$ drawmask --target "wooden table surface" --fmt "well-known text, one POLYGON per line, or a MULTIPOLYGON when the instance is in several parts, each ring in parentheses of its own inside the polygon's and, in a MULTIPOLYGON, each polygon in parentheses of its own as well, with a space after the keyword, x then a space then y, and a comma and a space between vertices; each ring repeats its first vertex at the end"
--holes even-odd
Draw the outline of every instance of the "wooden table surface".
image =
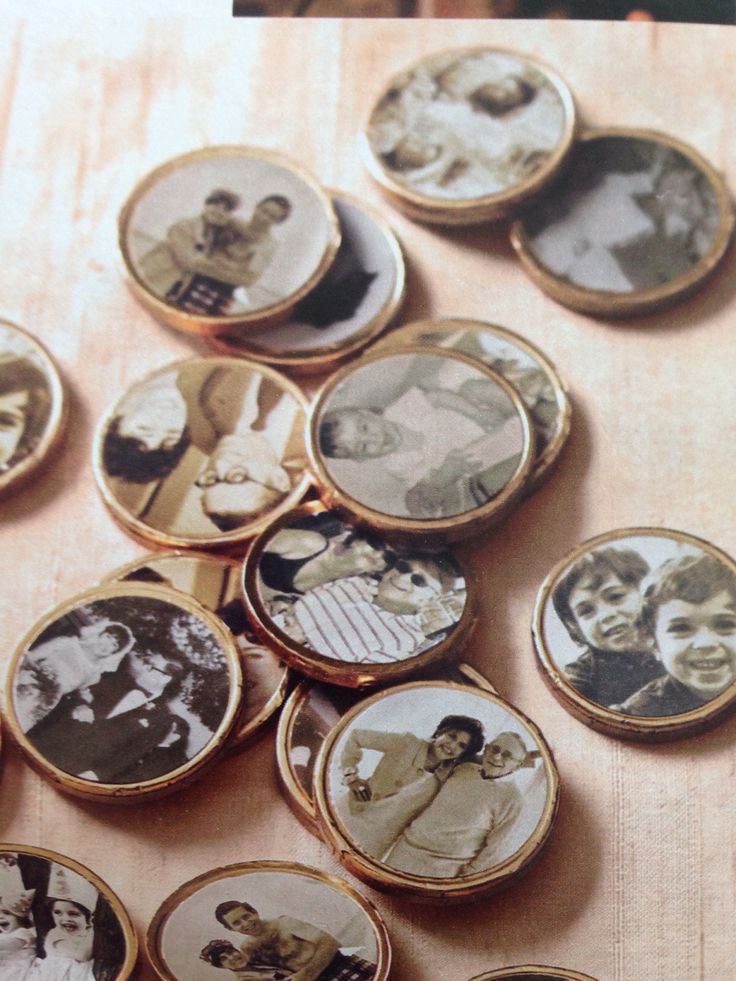
MULTIPOLYGON (((734 384, 730 367, 736 363, 736 260, 731 253, 704 291, 665 313, 616 324, 572 313, 543 296, 525 277, 502 228, 446 231, 414 224, 385 205, 362 168, 356 145, 357 130, 384 77, 425 52, 451 45, 485 43, 515 48, 544 58, 570 82, 585 122, 655 128, 690 142, 736 185, 734 28, 582 22, 232 20, 226 0, 160 0, 155 6, 140 0, 117 5, 41 0, 31 7, 10 0, 0 33, 1 211, 0 316, 23 324, 46 342, 62 367, 73 400, 67 445, 52 469, 32 486, 2 502, 2 657, 7 662, 18 637, 44 610, 145 551, 115 526, 96 493, 90 465, 91 431, 108 402, 132 380, 169 360, 206 350, 203 344, 160 327, 137 305, 122 283, 116 253, 116 212, 135 181, 157 162, 200 145, 243 142, 298 156, 326 184, 359 194, 389 217, 407 251, 410 289, 402 320, 438 315, 488 319, 518 331, 548 352, 569 384, 574 405, 572 435, 554 476, 471 554, 483 584, 481 625, 463 656, 485 671, 500 691, 541 726, 555 752, 563 781, 558 823, 538 865, 504 894, 464 907, 435 909, 370 892, 388 922, 394 950, 393 981, 462 981, 483 970, 526 962, 556 963, 607 981, 731 981, 736 960, 736 837, 733 800, 736 718, 705 735, 659 746, 625 744, 589 730, 561 709, 537 675, 530 639, 531 607, 549 566, 581 540, 614 527, 653 524, 690 531, 736 554, 733 496, 734 384)), ((339 873, 329 849, 301 828, 280 796, 275 777, 272 732, 249 751, 219 764, 190 788, 162 802, 123 807, 80 802, 60 795, 31 771, 18 751, 6 740, 0 798, 0 839, 44 845, 75 857, 108 881, 127 906, 141 934, 160 901, 181 882, 220 864, 265 858, 294 859, 339 873)), ((144 962, 141 978, 155 977, 144 962)))

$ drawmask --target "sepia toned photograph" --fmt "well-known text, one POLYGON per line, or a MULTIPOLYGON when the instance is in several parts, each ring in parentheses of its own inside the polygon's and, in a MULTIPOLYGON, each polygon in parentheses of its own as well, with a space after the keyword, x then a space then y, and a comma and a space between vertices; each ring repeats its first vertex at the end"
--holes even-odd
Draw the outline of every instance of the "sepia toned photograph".
POLYGON ((541 613, 541 628, 536 637, 563 680, 577 693, 605 708, 634 717, 670 717, 701 709, 736 683, 736 568, 731 561, 672 532, 652 535, 612 536, 610 540, 597 539, 593 548, 576 550, 575 557, 553 577, 541 613))
POLYGON ((155 372, 131 387, 109 412, 96 439, 97 475, 104 496, 124 522, 132 522, 146 536, 172 544, 203 543, 229 535, 237 541, 299 495, 305 478, 304 415, 303 401, 297 389, 275 372, 231 358, 202 358, 178 363, 155 372))
POLYGON ((553 78, 534 63, 509 52, 478 48, 444 52, 427 58, 402 74, 395 76, 371 114, 367 129, 368 143, 376 161, 392 180, 407 189, 432 200, 457 201, 500 195, 533 179, 565 142, 570 121, 567 107, 553 78))
POLYGON ((317 184, 276 155, 245 148, 222 148, 186 155, 155 171, 134 193, 121 220, 121 241, 126 259, 139 282, 160 301, 193 315, 228 318, 278 306, 310 284, 335 245, 334 214, 317 184))
POLYGON ((302 359, 333 356, 342 348, 352 349, 365 334, 365 341, 383 328, 397 309, 403 291, 404 271, 400 247, 389 227, 361 203, 340 192, 333 195, 333 204, 342 231, 341 243, 335 258, 320 283, 298 303, 285 323, 249 330, 246 335, 233 333, 217 335, 215 346, 244 354, 273 358, 275 363, 295 365, 302 359))
POLYGON ((30 850, 28 852, 0 851, 0 977, 5 981, 112 981, 129 977, 129 971, 121 972, 129 959, 126 930, 108 900, 91 880, 74 869, 30 850))
POLYGON ((486 872, 501 864, 523 848, 539 826, 549 794, 545 762, 533 733, 515 716, 489 697, 463 690, 426 686, 389 692, 362 709, 342 729, 325 760, 326 794, 331 810, 348 840, 374 860, 409 876, 434 879, 458 879, 486 872))
POLYGON ((516 967, 504 968, 479 975, 469 981, 595 981, 595 979, 586 974, 568 969, 554 968, 545 966, 527 965, 516 967))
POLYGON ((538 201, 523 219, 525 248, 547 271, 563 281, 585 289, 625 295, 660 288, 688 274, 715 246, 721 220, 717 196, 712 177, 681 151, 663 141, 624 135, 593 135, 576 146, 568 170, 549 195, 538 201))
POLYGON ((388 664, 417 656, 444 641, 460 621, 466 606, 466 582, 460 569, 447 553, 432 553, 390 545, 379 535, 357 529, 331 510, 312 513, 302 512, 267 540, 257 560, 257 585, 259 602, 270 622, 294 643, 337 662, 388 664))
POLYGON ((201 885, 184 887, 184 899, 175 894, 161 909, 149 935, 168 977, 181 981, 202 981, 234 978, 246 981, 276 981, 293 977, 323 981, 378 981, 386 976, 379 968, 381 934, 366 909, 343 884, 304 867, 275 863, 255 863, 251 869, 246 866, 223 868, 203 877, 201 885))
POLYGON ((9 323, 0 320, 0 490, 13 482, 15 475, 29 463, 31 457, 42 449, 42 444, 47 441, 54 423, 58 426, 58 417, 61 410, 59 380, 50 374, 51 367, 48 356, 30 335, 9 323))
POLYGON ((447 518, 477 509, 504 491, 527 461, 530 437, 520 410, 507 391, 480 366, 469 364, 447 352, 420 353, 412 352, 388 353, 347 373, 320 402, 314 433, 320 460, 331 480, 355 501, 383 514, 416 519, 447 518))
POLYGON ((23 652, 15 668, 11 702, 18 724, 32 746, 48 763, 74 777, 105 784, 137 784, 160 778, 188 764, 212 741, 225 720, 234 679, 221 643, 207 623, 184 607, 141 592, 121 593, 78 605, 48 623, 23 652))
POLYGON ((241 713, 239 727, 234 736, 235 744, 258 730, 282 703, 285 696, 288 670, 273 652, 259 643, 253 632, 240 593, 241 563, 212 556, 176 554, 150 554, 133 566, 105 581, 133 581, 154 583, 180 590, 194 598, 216 615, 232 633, 240 655, 244 679, 244 707, 241 713))

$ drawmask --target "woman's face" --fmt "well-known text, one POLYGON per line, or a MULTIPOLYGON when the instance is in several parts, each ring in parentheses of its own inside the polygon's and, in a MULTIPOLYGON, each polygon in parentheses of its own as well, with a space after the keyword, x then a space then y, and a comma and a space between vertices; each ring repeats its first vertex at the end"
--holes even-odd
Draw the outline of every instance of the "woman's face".
POLYGON ((143 393, 128 407, 124 407, 119 414, 117 429, 120 436, 136 440, 144 451, 166 450, 175 447, 181 439, 186 425, 187 413, 186 405, 182 396, 174 386, 170 386, 143 393))
POLYGON ((431 744, 434 757, 442 762, 458 759, 467 750, 471 740, 470 734, 462 729, 448 729, 433 737, 431 744))
POLYGON ((16 452, 24 431, 26 422, 26 412, 29 400, 29 394, 27 389, 0 395, 0 467, 6 467, 16 452))
POLYGON ((54 920, 56 926, 68 933, 73 935, 80 933, 86 929, 88 925, 84 914, 73 902, 57 900, 53 902, 52 913, 54 920))
POLYGON ((249 960, 247 956, 240 951, 236 950, 228 951, 220 956, 220 967, 235 971, 247 967, 249 960))
POLYGON ((18 926, 18 918, 8 909, 0 907, 0 933, 9 933, 15 930, 18 926))

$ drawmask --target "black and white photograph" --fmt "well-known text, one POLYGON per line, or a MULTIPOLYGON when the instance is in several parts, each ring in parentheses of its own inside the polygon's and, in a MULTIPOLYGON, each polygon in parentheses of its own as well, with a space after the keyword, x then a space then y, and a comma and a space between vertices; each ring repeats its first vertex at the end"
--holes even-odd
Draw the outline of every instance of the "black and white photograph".
POLYGON ((181 900, 175 895, 164 905, 169 907, 159 924, 154 921, 155 936, 148 935, 168 976, 179 981, 203 981, 233 978, 243 981, 278 981, 294 977, 306 981, 378 981, 387 975, 379 967, 381 934, 363 905, 346 889, 315 870, 273 863, 256 863, 250 868, 242 866, 220 869, 205 877, 201 885, 181 900))
POLYGON ((592 547, 577 549, 573 560, 562 567, 553 578, 539 614, 541 625, 535 636, 564 682, 578 694, 601 706, 626 715, 644 717, 669 717, 699 710, 736 683, 736 567, 733 562, 675 534, 662 534, 600 537, 592 547))
POLYGON ((478 48, 446 52, 428 57, 407 71, 394 77, 371 114, 367 129, 368 145, 382 170, 397 184, 430 200, 457 201, 499 195, 534 178, 566 141, 570 122, 569 111, 557 85, 540 66, 510 52, 478 48))
POLYGON ((109 901, 88 878, 74 869, 30 851, 0 851, 0 978, 4 981, 112 981, 129 977, 128 971, 121 973, 129 952, 125 930, 109 901))
POLYGON ((339 489, 361 504, 386 515, 419 519, 449 518, 479 508, 503 492, 529 460, 529 433, 525 418, 508 393, 483 367, 469 364, 447 352, 420 353, 410 352, 387 353, 348 372, 320 402, 313 435, 322 466, 339 489))
POLYGON ((224 536, 240 538, 299 495, 305 480, 304 401, 297 389, 275 372, 232 358, 199 358, 164 367, 131 386, 111 409, 98 430, 96 445, 97 478, 104 497, 125 520, 150 537, 172 544, 204 543, 224 536))
POLYGON ((719 230, 720 210, 712 178, 692 159, 663 139, 618 135, 592 136, 575 147, 568 169, 551 192, 533 206, 523 220, 524 246, 535 261, 561 281, 589 290, 623 295, 660 288, 688 274, 713 249, 719 230))
POLYGON ((138 784, 161 778, 191 763, 215 738, 226 719, 235 678, 220 639, 203 619, 176 603, 145 594, 146 586, 129 591, 119 586, 116 594, 77 605, 50 621, 27 646, 16 663, 12 691, 12 707, 19 726, 30 744, 45 762, 74 777, 101 784, 138 784))
POLYGON ((335 245, 334 213, 317 185, 277 156, 245 148, 218 148, 185 156, 154 173, 134 195, 121 231, 124 254, 137 279, 158 300, 193 315, 228 318, 277 306, 303 289, 315 276, 335 245))
POLYGON ((447 552, 423 552, 418 549, 390 544, 380 535, 357 529, 331 510, 312 513, 300 512, 266 541, 257 560, 258 601, 269 626, 275 626, 290 642, 336 662, 388 664, 416 657, 444 641, 452 633, 463 616, 467 598, 466 578, 447 552))
POLYGON ((379 333, 397 311, 403 293, 404 267, 400 247, 391 230, 376 213, 350 196, 339 191, 332 198, 342 233, 340 247, 325 276, 313 290, 298 303, 285 323, 253 328, 246 333, 225 333, 212 338, 217 348, 259 358, 272 359, 272 363, 295 366, 302 360, 333 357, 342 350, 352 351, 355 346, 379 333))
POLYGON ((538 829, 550 794, 545 760, 535 737, 522 721, 490 697, 468 691, 427 685, 385 693, 354 715, 341 730, 324 761, 325 791, 330 811, 345 836, 357 849, 394 871, 418 878, 456 879, 488 872, 521 850, 538 829))
POLYGON ((56 419, 57 426, 60 412, 60 391, 58 378, 51 374, 51 365, 48 357, 30 335, 9 323, 0 320, 0 490, 11 483, 20 471, 40 449, 56 419))

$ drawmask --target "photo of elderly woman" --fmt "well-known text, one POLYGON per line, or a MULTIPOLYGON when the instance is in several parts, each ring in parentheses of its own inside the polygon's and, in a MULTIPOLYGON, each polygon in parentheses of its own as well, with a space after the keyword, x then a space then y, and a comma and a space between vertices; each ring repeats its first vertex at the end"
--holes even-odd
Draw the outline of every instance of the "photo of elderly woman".
POLYGON ((104 483, 123 511, 151 528, 196 541, 205 541, 221 532, 235 531, 259 521, 281 504, 303 478, 305 463, 303 406, 286 382, 232 358, 201 358, 162 369, 132 387, 113 408, 101 437, 100 452, 104 483))
POLYGON ((72 869, 32 854, 4 853, 0 856, 0 892, 2 896, 0 915, 0 977, 5 981, 115 981, 125 958, 125 938, 120 925, 109 903, 91 882, 72 869))
POLYGON ((103 599, 79 606, 55 620, 34 640, 19 661, 14 680, 13 707, 17 719, 28 740, 44 759, 67 773, 87 780, 115 784, 138 783, 157 778, 186 764, 212 739, 225 714, 230 682, 221 644, 200 619, 177 606, 149 596, 134 595, 103 599))
POLYGON ((565 107, 555 87, 538 67, 510 53, 477 49, 432 56, 393 80, 390 88, 372 112, 367 131, 368 142, 375 157, 392 180, 431 199, 454 200, 478 198, 501 193, 533 176, 562 143, 566 127, 565 107))
POLYGON ((479 507, 500 494, 521 468, 529 442, 519 410, 507 391, 480 367, 464 363, 448 352, 423 354, 386 352, 383 357, 353 370, 330 392, 320 407, 317 436, 321 461, 332 481, 355 500, 387 515, 422 519, 451 517, 479 507))
POLYGON ((34 454, 49 430, 54 400, 54 392, 47 359, 28 334, 8 323, 0 322, 0 488, 13 479, 12 471, 34 454))
POLYGON ((710 180, 693 162, 677 150, 651 140, 609 135, 589 140, 576 147, 570 167, 553 189, 524 221, 527 243, 532 254, 549 272, 579 287, 622 294, 656 288, 688 273, 713 246, 719 220, 716 196, 710 180))
POLYGON ((474 875, 500 864, 522 847, 539 823, 547 798, 547 781, 540 750, 532 733, 500 705, 472 692, 429 687, 394 692, 359 711, 336 739, 326 763, 326 787, 331 806, 345 835, 358 849, 387 866, 414 876, 449 879, 474 875))
POLYGON ((303 981, 373 981, 377 977, 378 949, 375 929, 364 909, 347 893, 334 887, 309 870, 303 873, 267 869, 249 871, 220 878, 215 872, 212 879, 177 905, 167 917, 160 934, 159 948, 167 970, 180 981, 224 981, 231 976, 241 981, 277 981, 294 978, 303 981))
POLYGON ((415 656, 444 640, 463 614, 466 598, 464 576, 446 553, 421 553, 405 548, 391 547, 377 536, 355 529, 333 511, 299 515, 268 540, 259 558, 257 584, 259 598, 271 623, 292 641, 335 661, 388 663, 415 656))

